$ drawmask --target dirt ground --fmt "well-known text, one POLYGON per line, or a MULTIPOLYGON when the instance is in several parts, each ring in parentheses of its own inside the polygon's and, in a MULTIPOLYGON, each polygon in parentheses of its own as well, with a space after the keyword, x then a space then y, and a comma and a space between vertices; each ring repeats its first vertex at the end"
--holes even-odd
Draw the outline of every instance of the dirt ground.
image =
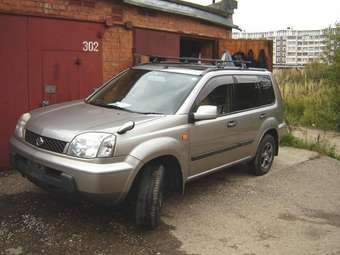
POLYGON ((83 201, 75 203, 53 198, 48 194, 31 184, 19 175, 14 173, 0 177, 0 254, 131 254, 240 254, 244 255, 277 254, 326 254, 333 255, 340 254, 340 162, 326 157, 319 157, 316 153, 289 148, 282 148, 280 155, 276 160, 274 167, 268 175, 261 177, 251 176, 246 166, 238 166, 209 176, 188 184, 185 196, 175 196, 168 198, 164 207, 161 226, 153 231, 143 231, 136 228, 131 222, 124 208, 105 208, 83 201))

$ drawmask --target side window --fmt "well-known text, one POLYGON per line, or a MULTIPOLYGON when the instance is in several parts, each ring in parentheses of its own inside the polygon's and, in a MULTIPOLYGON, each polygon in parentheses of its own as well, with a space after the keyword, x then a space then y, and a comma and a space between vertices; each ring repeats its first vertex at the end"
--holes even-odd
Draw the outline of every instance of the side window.
POLYGON ((237 76, 238 83, 234 84, 233 102, 232 111, 240 111, 253 108, 271 104, 275 102, 275 95, 272 83, 269 77, 245 76, 237 76))
POLYGON ((226 98, 227 90, 227 85, 221 85, 213 90, 213 91, 200 102, 198 106, 209 105, 217 106, 218 112, 218 114, 222 114, 230 112, 230 110, 228 106, 226 98))
POLYGON ((232 110, 235 111, 241 111, 247 109, 254 108, 259 106, 259 93, 258 84, 254 79, 253 81, 249 81, 236 83, 234 87, 233 100, 233 105, 232 110))
POLYGON ((261 77, 259 85, 260 93, 261 94, 260 101, 260 105, 266 105, 271 104, 275 102, 275 95, 272 83, 269 77, 261 77))
POLYGON ((231 103, 232 85, 232 81, 233 81, 232 77, 227 76, 229 77, 220 77, 215 79, 210 86, 211 86, 210 90, 203 92, 205 93, 201 95, 201 98, 196 105, 195 110, 197 110, 199 106, 208 105, 218 106, 217 107, 219 116, 220 115, 225 114, 231 112, 231 103))

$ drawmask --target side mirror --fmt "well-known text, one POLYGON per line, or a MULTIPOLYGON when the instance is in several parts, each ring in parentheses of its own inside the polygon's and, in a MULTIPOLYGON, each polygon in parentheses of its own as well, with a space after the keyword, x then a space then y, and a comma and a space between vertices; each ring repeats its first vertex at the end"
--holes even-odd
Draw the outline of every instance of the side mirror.
POLYGON ((207 120, 216 119, 218 114, 217 113, 217 106, 207 105, 202 105, 204 106, 200 106, 197 110, 193 115, 194 115, 194 119, 195 121, 202 120, 207 120))

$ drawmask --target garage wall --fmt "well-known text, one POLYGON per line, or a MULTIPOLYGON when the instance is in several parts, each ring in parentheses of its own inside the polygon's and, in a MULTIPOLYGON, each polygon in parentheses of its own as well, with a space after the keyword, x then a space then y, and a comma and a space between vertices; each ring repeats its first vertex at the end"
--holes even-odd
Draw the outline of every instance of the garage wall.
POLYGON ((180 49, 180 35, 178 34, 160 31, 156 31, 147 29, 134 29, 134 53, 143 55, 154 56, 160 56, 179 57, 180 49))
POLYGON ((130 23, 133 27, 157 30, 214 38, 231 38, 231 29, 214 25, 209 23, 182 16, 160 12, 152 11, 122 4, 118 1, 108 0, 9 0, 0 1, 0 13, 7 13, 25 15, 31 15, 58 18, 96 22, 106 25, 103 41, 103 76, 105 81, 118 72, 133 64, 133 31, 125 28, 125 23, 130 23))
POLYGON ((103 42, 103 79, 106 80, 110 79, 113 75, 118 73, 133 64, 133 54, 132 56, 133 48, 133 30, 127 30, 120 26, 113 26, 115 27, 106 28, 104 35, 103 42))

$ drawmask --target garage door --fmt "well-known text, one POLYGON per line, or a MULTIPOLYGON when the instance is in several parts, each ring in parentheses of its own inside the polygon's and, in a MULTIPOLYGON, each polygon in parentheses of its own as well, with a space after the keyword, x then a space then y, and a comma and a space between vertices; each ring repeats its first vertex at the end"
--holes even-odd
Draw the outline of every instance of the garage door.
POLYGON ((1 118, 0 135, 0 170, 8 166, 8 141, 10 136, 14 130, 16 120, 21 113, 27 111, 29 108, 28 91, 28 77, 27 62, 28 58, 27 43, 27 21, 25 18, 21 18, 8 16, 0 16, 0 85, 1 89, 0 98, 0 114, 1 118))
POLYGON ((17 118, 23 113, 35 108, 40 107, 43 103, 52 104, 86 97, 96 87, 102 82, 102 36, 104 32, 104 26, 100 24, 29 17, 23 16, 0 15, 0 75, 1 85, 0 102, 0 115, 3 119, 0 131, 0 171, 9 167, 8 158, 8 140, 14 129, 17 118))

